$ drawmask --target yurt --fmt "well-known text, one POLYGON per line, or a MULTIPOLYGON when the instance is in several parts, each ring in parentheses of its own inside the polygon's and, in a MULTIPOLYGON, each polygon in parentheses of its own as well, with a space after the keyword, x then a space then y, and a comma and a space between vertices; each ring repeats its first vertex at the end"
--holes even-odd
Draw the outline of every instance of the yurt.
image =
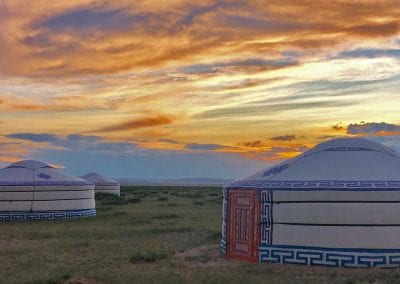
POLYGON ((288 263, 324 266, 357 267, 398 267, 400 263, 400 156, 393 150, 372 141, 356 138, 343 138, 321 143, 305 153, 262 171, 246 179, 232 182, 224 187, 223 220, 221 251, 229 257, 258 262, 288 263))
POLYGON ((88 181, 68 175, 49 165, 39 161, 27 160, 14 163, 0 170, 0 221, 56 219, 95 216, 94 185, 88 181))
POLYGON ((81 177, 83 179, 95 184, 95 193, 109 193, 114 194, 119 196, 120 194, 120 184, 116 181, 109 178, 103 176, 97 173, 90 173, 86 175, 81 177))

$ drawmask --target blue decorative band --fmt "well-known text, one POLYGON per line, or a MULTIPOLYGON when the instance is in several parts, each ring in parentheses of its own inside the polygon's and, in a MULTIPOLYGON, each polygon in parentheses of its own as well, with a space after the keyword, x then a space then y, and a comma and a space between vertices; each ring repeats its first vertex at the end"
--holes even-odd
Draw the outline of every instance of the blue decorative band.
POLYGON ((364 191, 380 189, 391 190, 400 190, 400 181, 332 181, 326 180, 304 181, 269 181, 251 180, 246 181, 242 181, 232 182, 226 186, 230 188, 240 187, 244 187, 264 189, 274 189, 278 190, 283 189, 308 189, 312 190, 318 188, 318 189, 337 190, 349 190, 356 189, 357 191, 361 190, 364 191))
POLYGON ((220 252, 225 255, 227 252, 227 248, 226 241, 225 239, 221 239, 220 248, 220 252))
POLYGON ((228 196, 229 192, 227 188, 224 188, 223 191, 223 199, 222 214, 223 219, 221 231, 222 236, 220 245, 220 249, 221 253, 226 254, 227 250, 227 241, 226 243, 227 237, 227 229, 228 211, 228 196))
MULTIPOLYGON (((332 148, 329 148, 322 151, 370 151, 381 152, 371 149, 359 147, 336 147, 332 148)), ((318 152, 320 152, 319 150, 318 152)))
POLYGON ((0 181, 0 186, 89 186, 94 184, 86 181, 24 181, 11 181, 3 182, 5 181, 0 181))
POLYGON ((95 184, 95 189, 102 190, 117 190, 117 188, 115 189, 108 189, 98 188, 96 187, 103 186, 119 186, 119 184, 95 184))
POLYGON ((261 216, 260 231, 261 237, 260 241, 261 245, 271 245, 273 240, 272 241, 273 235, 273 227, 274 223, 273 218, 273 191, 271 190, 263 190, 260 194, 260 201, 261 213, 260 211, 261 216))
POLYGON ((370 267, 395 268, 400 266, 400 249, 382 249, 347 249, 331 248, 309 247, 304 247, 272 245, 273 246, 259 246, 259 254, 260 262, 286 263, 297 264, 323 266, 330 266, 354 268, 359 267, 363 268, 370 267))
POLYGON ((44 220, 65 219, 96 216, 96 211, 93 207, 93 209, 69 210, 61 211, 63 210, 57 211, 32 211, 34 212, 24 211, 19 212, 17 211, 0 211, 0 221, 19 221, 26 220, 30 221, 39 220, 44 220))

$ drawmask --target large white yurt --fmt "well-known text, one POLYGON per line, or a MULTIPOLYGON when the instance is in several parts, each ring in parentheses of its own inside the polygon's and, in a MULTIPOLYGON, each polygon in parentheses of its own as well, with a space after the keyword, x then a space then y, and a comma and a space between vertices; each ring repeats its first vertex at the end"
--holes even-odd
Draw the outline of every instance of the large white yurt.
POLYGON ((120 194, 120 184, 116 181, 112 179, 103 176, 97 173, 90 173, 88 174, 81 177, 81 178, 95 184, 95 193, 109 193, 114 194, 119 196, 120 194))
POLYGON ((53 167, 42 162, 30 160, 27 160, 14 163, 0 170, 0 221, 17 220, 30 220, 53 219, 82 217, 95 216, 94 185, 88 181, 68 175, 53 167))
POLYGON ((244 180, 232 182, 224 187, 223 220, 221 251, 231 257, 256 262, 288 263, 327 266, 358 267, 398 267, 400 263, 400 155, 389 148, 371 141, 358 138, 343 138, 321 143, 305 153, 262 171, 244 180))

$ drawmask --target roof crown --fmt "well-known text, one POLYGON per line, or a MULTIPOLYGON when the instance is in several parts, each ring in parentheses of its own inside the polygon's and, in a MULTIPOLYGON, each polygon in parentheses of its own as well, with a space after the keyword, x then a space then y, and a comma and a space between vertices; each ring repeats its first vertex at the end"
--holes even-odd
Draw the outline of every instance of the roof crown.
POLYGON ((7 168, 24 168, 32 170, 35 170, 41 168, 53 168, 53 167, 43 162, 35 160, 24 160, 13 163, 6 167, 7 168))

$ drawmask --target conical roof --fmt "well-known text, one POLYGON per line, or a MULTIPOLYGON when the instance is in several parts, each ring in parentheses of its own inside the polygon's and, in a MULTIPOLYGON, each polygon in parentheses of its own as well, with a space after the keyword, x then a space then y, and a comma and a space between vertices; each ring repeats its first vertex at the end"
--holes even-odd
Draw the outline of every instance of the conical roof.
POLYGON ((6 167, 7 168, 24 168, 32 170, 35 170, 41 168, 52 168, 51 166, 43 162, 34 160, 23 160, 11 164, 6 167))
POLYGON ((103 176, 97 173, 92 172, 80 177, 83 179, 93 183, 96 185, 119 185, 119 183, 118 182, 114 180, 103 176))
POLYGON ((40 185, 62 185, 66 186, 71 185, 87 185, 92 183, 82 179, 67 174, 47 164, 40 161, 30 160, 24 160, 12 164, 0 170, 0 185, 6 186, 9 185, 33 186, 40 185))
POLYGON ((345 187, 375 187, 400 187, 400 157, 398 153, 391 149, 378 143, 369 140, 358 138, 341 138, 332 140, 319 144, 302 154, 260 172, 241 181, 233 182, 230 186, 237 186, 287 188, 292 188, 345 187))

